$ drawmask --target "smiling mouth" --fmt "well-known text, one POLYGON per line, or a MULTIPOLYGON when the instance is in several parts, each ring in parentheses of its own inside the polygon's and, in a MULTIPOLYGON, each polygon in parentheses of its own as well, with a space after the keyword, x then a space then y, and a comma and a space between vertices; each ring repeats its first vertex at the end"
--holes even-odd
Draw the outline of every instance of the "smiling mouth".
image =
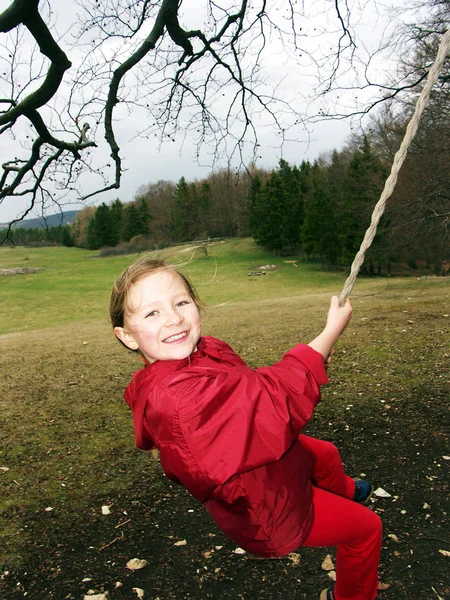
POLYGON ((187 337, 188 333, 189 332, 185 331, 177 334, 175 334, 163 340, 164 343, 170 343, 174 342, 179 341, 187 337))

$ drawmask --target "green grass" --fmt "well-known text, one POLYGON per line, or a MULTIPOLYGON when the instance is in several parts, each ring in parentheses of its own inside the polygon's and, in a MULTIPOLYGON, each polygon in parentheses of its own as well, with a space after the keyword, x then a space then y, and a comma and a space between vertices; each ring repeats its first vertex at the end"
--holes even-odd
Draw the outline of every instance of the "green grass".
MULTIPOLYGON (((0 277, 0 333, 46 328, 78 321, 97 319, 106 320, 109 295, 115 277, 134 259, 135 255, 98 259, 95 252, 78 249, 60 248, 0 248, 0 269, 15 267, 30 267, 44 269, 34 274, 0 277)), ((255 295, 264 298, 272 298, 280 294, 280 287, 284 295, 306 293, 312 289, 338 289, 345 277, 341 274, 331 274, 323 272, 315 265, 301 264, 298 269, 274 257, 260 248, 250 239, 229 241, 209 246, 207 258, 199 252, 191 261, 193 251, 188 247, 181 247, 182 253, 177 256, 176 262, 185 263, 184 270, 193 280, 201 295, 208 304, 251 301, 255 295), (256 266, 275 263, 278 268, 262 277, 249 278, 247 274, 256 266)))
MULTIPOLYGON (((0 247, 0 269, 15 267, 31 267, 44 269, 35 274, 0 277, 0 334, 41 329, 77 322, 96 320, 107 321, 109 295, 114 279, 136 257, 132 255, 98 259, 95 252, 71 248, 14 248, 0 247)), ((183 269, 191 278, 205 302, 212 306, 224 303, 252 303, 255 297, 262 301, 323 292, 339 293, 346 278, 343 272, 324 272, 318 264, 298 262, 296 267, 285 259, 276 257, 260 248, 249 238, 213 244, 208 247, 208 257, 199 252, 195 253, 188 246, 181 247, 182 252, 176 256, 175 262, 184 264, 183 269), (267 264, 276 265, 276 269, 267 271, 266 275, 257 277, 247 276, 256 267, 267 264)), ((365 293, 384 288, 392 290, 398 288, 416 290, 418 286, 415 278, 404 280, 361 280, 357 287, 365 293)), ((420 287, 426 286, 426 280, 421 279, 420 287)))
POLYGON ((0 314, 1 318, 0 333, 38 329, 79 321, 107 318, 108 295, 115 277, 130 261, 130 257, 100 260, 92 257, 97 253, 84 250, 71 248, 44 248, 34 249, 17 247, 12 249, 8 248, 0 248, 0 268, 23 267, 39 268, 44 270, 34 274, 0 277, 0 314))

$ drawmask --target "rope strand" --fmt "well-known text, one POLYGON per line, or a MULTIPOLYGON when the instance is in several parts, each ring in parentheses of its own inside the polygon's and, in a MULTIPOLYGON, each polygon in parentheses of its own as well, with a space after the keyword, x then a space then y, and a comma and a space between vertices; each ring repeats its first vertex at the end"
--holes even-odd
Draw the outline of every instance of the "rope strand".
POLYGON ((387 200, 393 193, 401 167, 406 157, 407 152, 416 134, 421 117, 429 101, 430 93, 433 86, 437 80, 443 65, 445 59, 450 49, 450 27, 442 37, 435 61, 429 72, 426 83, 417 101, 414 113, 407 127, 405 135, 400 147, 395 156, 389 177, 386 181, 383 191, 379 200, 375 206, 371 219, 371 223, 365 234, 359 250, 354 259, 351 268, 350 274, 345 283, 340 296, 340 304, 342 307, 353 288, 360 269, 364 261, 366 251, 370 246, 375 236, 379 221, 384 211, 387 200))

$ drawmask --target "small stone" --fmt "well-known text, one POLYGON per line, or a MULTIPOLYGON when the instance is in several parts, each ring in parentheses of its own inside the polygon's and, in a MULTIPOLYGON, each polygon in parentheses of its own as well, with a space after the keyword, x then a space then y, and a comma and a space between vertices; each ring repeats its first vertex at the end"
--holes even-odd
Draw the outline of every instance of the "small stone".
POLYGON ((108 505, 103 505, 101 510, 103 515, 109 515, 111 513, 110 509, 108 505))
POLYGON ((296 565, 300 564, 300 554, 293 552, 288 555, 288 558, 296 565))
POLYGON ((239 547, 237 547, 234 551, 235 554, 242 555, 246 554, 246 551, 243 549, 239 547))
POLYGON ((148 565, 148 563, 145 559, 141 559, 135 558, 128 561, 126 567, 127 565, 127 568, 133 571, 142 569, 148 565))
POLYGON ((326 571, 333 571, 335 568, 333 563, 332 558, 330 554, 327 554, 321 566, 322 569, 326 571))
POLYGON ((374 496, 387 498, 391 497, 391 495, 383 489, 380 487, 373 492, 374 496))
POLYGON ((185 546, 187 545, 187 541, 184 539, 179 541, 178 541, 174 543, 174 546, 185 546))
POLYGON ((144 597, 144 590, 140 588, 135 587, 131 589, 136 593, 138 598, 141 599, 145 598, 144 597))

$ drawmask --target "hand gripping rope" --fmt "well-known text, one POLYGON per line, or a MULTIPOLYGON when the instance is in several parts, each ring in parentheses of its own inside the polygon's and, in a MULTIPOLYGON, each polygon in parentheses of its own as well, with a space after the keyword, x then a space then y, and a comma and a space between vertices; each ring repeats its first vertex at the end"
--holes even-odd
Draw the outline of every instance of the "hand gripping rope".
POLYGON ((430 93, 433 86, 437 80, 443 65, 445 59, 450 49, 450 27, 442 37, 435 61, 429 72, 426 83, 417 101, 414 113, 407 127, 405 135, 400 147, 395 156, 389 177, 386 181, 383 191, 379 200, 375 206, 371 219, 371 223, 366 232, 360 248, 353 261, 350 273, 345 283, 339 299, 341 307, 343 305, 350 294, 360 269, 364 261, 366 251, 370 246, 375 236, 379 221, 384 211, 387 200, 392 194, 395 187, 400 169, 406 157, 407 152, 416 134, 421 117, 429 101, 430 93))

